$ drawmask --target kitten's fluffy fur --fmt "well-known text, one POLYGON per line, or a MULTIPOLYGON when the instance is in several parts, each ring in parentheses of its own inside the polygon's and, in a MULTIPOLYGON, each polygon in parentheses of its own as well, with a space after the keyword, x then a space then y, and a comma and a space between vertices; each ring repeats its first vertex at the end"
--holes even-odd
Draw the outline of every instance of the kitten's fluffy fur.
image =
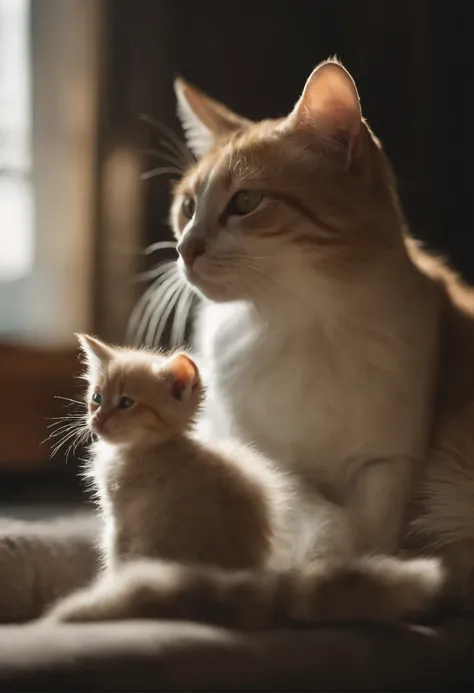
POLYGON ((290 477, 274 469, 270 462, 257 452, 231 441, 212 446, 200 443, 192 434, 193 423, 202 398, 202 386, 197 368, 188 355, 177 353, 166 356, 146 349, 136 350, 112 347, 84 334, 80 339, 87 363, 89 426, 99 439, 91 446, 89 472, 94 483, 104 522, 103 553, 106 566, 113 567, 126 560, 154 557, 190 563, 205 563, 231 569, 257 568, 288 563, 292 547, 290 532, 294 489, 290 477))
MULTIPOLYGON (((182 273, 203 298, 197 327, 209 394, 201 428, 254 441, 261 451, 305 477, 313 489, 313 505, 319 509, 324 548, 347 562, 326 606, 340 621, 352 618, 362 603, 368 618, 379 601, 394 618, 404 614, 405 583, 396 579, 401 563, 382 561, 374 574, 361 554, 394 553, 404 547, 442 557, 448 572, 447 592, 456 602, 473 607, 474 583, 474 296, 442 262, 428 256, 408 236, 391 169, 380 145, 361 116, 359 98, 352 78, 338 62, 330 61, 319 66, 308 79, 301 98, 287 118, 254 123, 239 117, 180 80, 177 84, 179 108, 190 147, 201 158, 177 186, 172 211, 182 273), (356 590, 350 578, 354 559, 359 576, 356 590), (386 592, 381 587, 393 578, 396 587, 386 592), (250 191, 250 195, 235 199, 238 191, 250 191)), ((200 611, 199 575, 183 571, 179 604, 173 601, 174 589, 159 573, 146 572, 147 598, 138 577, 120 576, 116 588, 140 614, 140 599, 169 615, 184 612, 211 619, 200 611)), ((219 609, 232 616, 236 609, 251 609, 256 597, 251 590, 226 591, 227 577, 213 572, 206 598, 219 600, 219 609)), ((274 603, 275 584, 263 575, 246 576, 249 583, 263 581, 263 601, 274 603)), ((414 578, 422 592, 426 583, 422 564, 415 565, 414 578)))

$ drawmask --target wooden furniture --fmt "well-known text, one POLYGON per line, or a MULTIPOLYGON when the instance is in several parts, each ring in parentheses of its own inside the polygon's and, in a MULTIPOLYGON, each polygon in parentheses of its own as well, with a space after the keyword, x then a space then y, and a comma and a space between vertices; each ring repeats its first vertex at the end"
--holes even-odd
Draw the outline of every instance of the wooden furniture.
POLYGON ((0 386, 2 393, 0 400, 0 470, 25 470, 53 464, 50 460, 51 447, 48 440, 41 444, 48 436, 52 417, 62 416, 73 408, 65 401, 56 397, 79 399, 81 383, 73 378, 79 371, 79 364, 76 350, 47 350, 0 344, 0 386))

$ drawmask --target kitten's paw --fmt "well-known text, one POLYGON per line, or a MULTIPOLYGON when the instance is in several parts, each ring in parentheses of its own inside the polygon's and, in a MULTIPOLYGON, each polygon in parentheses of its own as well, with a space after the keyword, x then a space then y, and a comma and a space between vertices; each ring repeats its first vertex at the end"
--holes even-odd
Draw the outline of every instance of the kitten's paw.
POLYGON ((43 618, 43 622, 54 623, 68 623, 89 622, 93 621, 104 620, 102 605, 98 596, 93 589, 88 589, 74 594, 57 603, 43 618))
POLYGON ((179 618, 188 615, 188 608, 191 612, 195 604, 192 598, 189 605, 181 602, 182 593, 180 587, 182 577, 187 575, 187 569, 181 566, 169 565, 156 561, 141 560, 120 567, 103 575, 90 587, 79 591, 58 602, 42 620, 58 623, 105 621, 138 618, 179 618))

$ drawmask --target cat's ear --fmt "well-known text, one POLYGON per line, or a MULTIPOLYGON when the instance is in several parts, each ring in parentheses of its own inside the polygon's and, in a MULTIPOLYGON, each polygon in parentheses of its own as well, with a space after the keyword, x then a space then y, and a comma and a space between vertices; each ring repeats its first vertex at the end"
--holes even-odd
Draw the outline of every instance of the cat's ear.
POLYGON ((178 103, 177 112, 183 128, 187 145, 196 157, 200 158, 214 146, 217 141, 250 124, 250 121, 234 113, 222 104, 204 94, 181 78, 177 78, 174 85, 178 103))
POLYGON ((108 362, 113 358, 114 353, 112 348, 98 339, 89 335, 83 334, 75 334, 78 340, 81 348, 89 364, 98 362, 101 364, 108 362))
POLYGON ((352 155, 361 128, 362 116, 358 92, 354 80, 346 69, 337 60, 333 59, 320 64, 312 73, 308 79, 301 96, 287 120, 286 125, 295 128, 314 128, 317 133, 328 141, 346 147, 352 155))
POLYGON ((183 402, 189 401, 192 393, 199 384, 200 381, 198 368, 194 362, 187 354, 180 352, 172 357, 166 366, 166 370, 171 393, 174 398, 183 402))

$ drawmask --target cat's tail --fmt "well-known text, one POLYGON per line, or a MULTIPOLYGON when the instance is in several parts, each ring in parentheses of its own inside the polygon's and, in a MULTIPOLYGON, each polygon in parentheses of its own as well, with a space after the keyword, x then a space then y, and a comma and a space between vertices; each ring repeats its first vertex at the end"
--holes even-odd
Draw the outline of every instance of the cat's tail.
POLYGON ((353 622, 388 623, 413 620, 429 611, 443 588, 443 570, 436 559, 401 560, 387 557, 368 557, 350 563, 332 564, 318 560, 304 569, 295 571, 229 572, 202 567, 189 567, 149 560, 128 564, 114 574, 105 575, 92 588, 76 593, 55 607, 49 618, 61 621, 80 621, 143 618, 190 620, 246 629, 257 629, 286 625, 353 622))

